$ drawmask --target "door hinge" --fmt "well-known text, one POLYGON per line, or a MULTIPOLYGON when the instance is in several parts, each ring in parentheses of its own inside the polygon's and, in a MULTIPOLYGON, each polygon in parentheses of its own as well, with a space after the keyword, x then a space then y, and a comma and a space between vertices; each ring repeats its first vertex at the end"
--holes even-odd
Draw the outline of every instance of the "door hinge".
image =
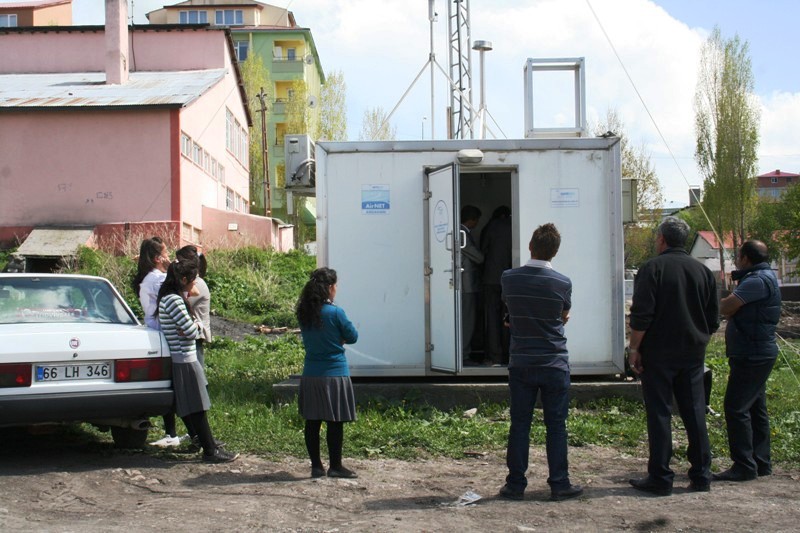
POLYGON ((424 269, 424 275, 426 276, 430 276, 433 274, 433 270, 430 266, 426 266, 424 269))
POLYGON ((432 197, 432 193, 429 191, 424 191, 423 194, 423 199, 426 200, 430 199, 432 197))
POLYGON ((426 352, 432 352, 434 349, 434 344, 430 343, 426 343, 426 352))

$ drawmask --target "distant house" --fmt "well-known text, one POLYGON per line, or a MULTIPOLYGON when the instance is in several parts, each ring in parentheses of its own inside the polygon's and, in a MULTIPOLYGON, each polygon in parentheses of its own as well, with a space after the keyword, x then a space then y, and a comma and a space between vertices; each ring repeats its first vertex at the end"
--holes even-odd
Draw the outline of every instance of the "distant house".
POLYGON ((25 0, 0 3, 0 28, 17 27, 48 26, 67 26, 72 24, 72 0, 25 0))
POLYGON ((37 228, 62 226, 94 228, 95 239, 101 243, 158 232, 172 243, 192 243, 208 247, 228 247, 253 243, 283 249, 292 245, 291 230, 273 220, 249 214, 248 127, 251 121, 229 30, 204 26, 127 26, 127 1, 106 2, 106 26, 0 28, 0 146, 4 147, 0 169, 0 244, 20 241, 37 228))
MULTIPOLYGON (((718 281, 722 280, 720 266, 720 246, 716 235, 711 231, 698 231, 692 244, 690 250, 690 255, 700 261, 713 272, 718 281)), ((724 240, 724 249, 723 253, 726 278, 729 283, 730 280, 730 272, 735 268, 733 250, 733 241, 732 234, 729 233, 724 240)))
MULTIPOLYGON (((203 23, 229 27, 238 61, 243 62, 250 55, 260 56, 270 77, 271 87, 264 87, 272 99, 267 102, 267 120, 266 130, 271 190, 271 208, 274 216, 287 217, 284 165, 284 134, 305 132, 288 130, 290 100, 295 97, 295 82, 302 81, 306 85, 304 100, 298 108, 304 110, 310 131, 319 117, 318 101, 325 78, 311 30, 298 26, 292 12, 287 9, 252 0, 186 0, 146 13, 150 24, 182 24, 203 23)), ((257 207, 263 207, 265 202, 262 194, 252 199, 257 207)))
POLYGON ((800 179, 800 174, 785 172, 780 170, 776 170, 757 177, 757 191, 759 198, 775 200, 779 200, 784 193, 791 187, 797 184, 800 179))

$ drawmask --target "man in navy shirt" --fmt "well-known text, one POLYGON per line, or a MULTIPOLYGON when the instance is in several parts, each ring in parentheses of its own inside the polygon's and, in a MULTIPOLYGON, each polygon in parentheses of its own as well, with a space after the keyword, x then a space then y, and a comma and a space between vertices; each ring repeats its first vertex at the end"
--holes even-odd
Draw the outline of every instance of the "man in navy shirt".
POLYGON ((548 223, 536 228, 529 244, 531 259, 522 267, 505 271, 501 278, 503 299, 508 307, 511 338, 508 371, 509 376, 511 425, 508 439, 506 484, 500 489, 500 497, 522 501, 527 483, 525 474, 528 468, 530 431, 537 395, 540 390, 546 433, 546 449, 549 471, 548 483, 551 489, 551 500, 559 501, 579 496, 583 491, 582 487, 570 483, 568 471, 566 418, 568 413, 570 377, 564 325, 569 318, 572 285, 570 279, 552 269, 550 262, 560 247, 560 234, 553 224, 548 223))
POLYGON ((775 331, 781 314, 781 297, 777 279, 768 262, 767 246, 762 241, 750 240, 742 244, 736 262, 737 270, 732 273, 733 280, 739 280, 737 288, 720 302, 720 311, 728 320, 726 331, 726 353, 729 359, 730 372, 724 403, 730 454, 733 464, 729 469, 713 476, 714 481, 748 481, 760 476, 769 476, 772 472, 770 450, 770 429, 766 403, 766 383, 778 354, 775 331))

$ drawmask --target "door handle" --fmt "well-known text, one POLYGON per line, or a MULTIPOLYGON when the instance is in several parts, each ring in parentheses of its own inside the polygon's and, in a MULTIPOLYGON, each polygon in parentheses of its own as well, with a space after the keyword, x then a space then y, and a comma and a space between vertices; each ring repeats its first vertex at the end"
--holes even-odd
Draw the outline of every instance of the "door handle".
POLYGON ((444 243, 445 241, 445 249, 448 251, 452 251, 452 247, 451 244, 453 237, 453 233, 451 232, 447 232, 445 238, 444 243))
POLYGON ((459 238, 460 240, 459 245, 460 249, 462 249, 466 247, 467 243, 467 236, 465 231, 463 230, 459 230, 459 238))

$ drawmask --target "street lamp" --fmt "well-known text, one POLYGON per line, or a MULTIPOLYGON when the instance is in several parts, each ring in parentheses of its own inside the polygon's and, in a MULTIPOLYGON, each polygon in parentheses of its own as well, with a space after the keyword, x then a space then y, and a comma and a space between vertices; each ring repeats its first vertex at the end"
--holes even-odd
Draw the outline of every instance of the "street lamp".
POLYGON ((478 51, 480 56, 480 81, 481 91, 480 104, 478 113, 481 124, 481 128, 480 139, 485 139, 486 133, 486 116, 487 112, 486 107, 485 68, 485 52, 490 51, 493 49, 491 41, 479 40, 474 42, 472 49, 478 51))

